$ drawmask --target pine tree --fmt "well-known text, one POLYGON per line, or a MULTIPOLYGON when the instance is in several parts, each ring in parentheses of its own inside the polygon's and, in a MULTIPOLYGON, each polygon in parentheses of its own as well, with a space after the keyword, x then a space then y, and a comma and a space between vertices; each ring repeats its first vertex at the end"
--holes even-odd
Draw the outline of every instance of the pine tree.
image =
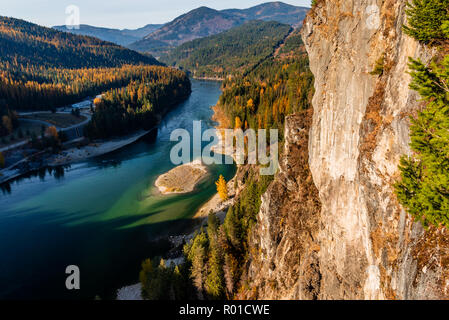
POLYGON ((222 267, 223 263, 223 259, 221 254, 219 248, 216 247, 211 250, 211 254, 210 258, 208 262, 209 266, 209 272, 206 279, 206 291, 209 298, 215 300, 222 299, 224 294, 224 276, 222 267))
POLYGON ((447 32, 445 35, 445 27, 444 27, 449 20, 449 0, 413 0, 407 4, 407 8, 406 12, 408 16, 408 25, 404 26, 405 33, 419 41, 425 43, 429 43, 438 42, 447 39, 447 32))
POLYGON ((150 259, 146 259, 142 264, 142 268, 139 275, 139 279, 142 286, 142 290, 141 294, 144 299, 148 299, 151 293, 149 292, 150 288, 150 281, 153 275, 153 265, 150 259))
POLYGON ((228 192, 227 185, 226 181, 222 175, 220 175, 219 179, 216 183, 217 191, 221 199, 221 200, 226 201, 228 198, 228 192))
POLYGON ((205 275, 207 275, 207 267, 206 262, 208 250, 208 239, 206 234, 202 229, 201 232, 195 236, 191 243, 184 248, 184 252, 187 258, 187 261, 191 264, 191 268, 190 272, 194 287, 196 288, 197 294, 199 299, 204 299, 204 293, 205 275))
POLYGON ((241 244, 241 226, 240 221, 238 215, 238 205, 234 205, 236 206, 231 206, 228 211, 224 222, 224 226, 226 233, 227 236, 230 241, 235 248, 240 248, 241 244))
POLYGON ((215 247, 217 246, 218 236, 218 230, 220 225, 220 221, 214 212, 211 212, 208 217, 208 221, 207 232, 211 247, 215 247))
POLYGON ((399 200, 407 209, 409 213, 419 220, 426 226, 432 224, 436 226, 444 225, 449 228, 449 55, 439 64, 434 63, 429 67, 424 66, 420 61, 412 60, 410 64, 412 80, 410 87, 418 92, 428 104, 418 115, 416 119, 412 119, 411 134, 411 147, 415 154, 413 158, 405 157, 401 160, 400 168, 402 180, 396 184, 396 192, 399 200))

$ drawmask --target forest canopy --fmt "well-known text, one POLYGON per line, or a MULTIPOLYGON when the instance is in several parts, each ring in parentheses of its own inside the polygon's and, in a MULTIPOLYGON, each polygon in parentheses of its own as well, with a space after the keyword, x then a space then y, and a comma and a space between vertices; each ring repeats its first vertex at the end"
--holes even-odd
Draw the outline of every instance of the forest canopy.
POLYGON ((86 131, 88 138, 107 138, 113 136, 118 136, 127 134, 139 129, 149 130, 157 124, 162 116, 178 103, 187 98, 191 91, 191 87, 190 80, 184 72, 174 69, 164 67, 148 66, 143 68, 139 78, 131 81, 128 85, 121 88, 112 89, 103 94, 102 98, 95 101, 96 107, 90 123, 87 127, 86 131))
POLYGON ((228 75, 234 73, 241 73, 245 70, 256 65, 261 61, 269 57, 291 31, 291 27, 286 25, 275 22, 252 21, 243 25, 214 36, 198 39, 188 42, 180 46, 167 55, 160 58, 168 65, 176 66, 191 72, 197 77, 214 77, 223 78, 228 75))
POLYGON ((94 96, 112 88, 118 88, 125 87, 130 83, 146 77, 151 73, 147 66, 161 64, 153 58, 116 45, 91 37, 75 35, 36 25, 19 19, 0 17, 0 136, 8 135, 18 126, 17 111, 51 110, 78 102, 88 97, 94 96))
POLYGON ((449 227, 449 57, 447 44, 449 40, 449 0, 413 0, 407 6, 408 24, 404 28, 406 33, 422 43, 433 47, 437 54, 428 65, 419 60, 411 59, 409 65, 411 71, 412 81, 409 87, 418 92, 426 104, 416 117, 412 117, 410 131, 412 155, 402 157, 399 167, 402 179, 395 185, 397 196, 400 202, 415 219, 419 221, 426 227, 433 226, 438 227, 442 226, 449 227))

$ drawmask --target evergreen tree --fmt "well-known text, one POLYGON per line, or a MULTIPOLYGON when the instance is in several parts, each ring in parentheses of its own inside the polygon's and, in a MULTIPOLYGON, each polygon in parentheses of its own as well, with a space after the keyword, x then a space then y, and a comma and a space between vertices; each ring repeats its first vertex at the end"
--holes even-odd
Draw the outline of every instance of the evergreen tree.
POLYGON ((227 236, 230 241, 235 248, 240 248, 241 246, 241 228, 240 221, 238 215, 238 205, 237 205, 230 207, 228 211, 225 219, 224 226, 226 233, 227 236))
POLYGON ((191 269, 190 271, 192 280, 197 292, 198 298, 203 300, 204 296, 204 291, 205 277, 207 273, 206 263, 208 250, 208 244, 209 246, 207 235, 202 229, 201 232, 195 236, 191 243, 184 248, 184 252, 186 256, 188 261, 191 265, 191 269))
POLYGON ((146 259, 142 264, 142 268, 139 275, 139 279, 142 286, 142 290, 141 294, 144 299, 148 299, 151 293, 149 292, 150 288, 150 282, 151 278, 153 275, 153 265, 150 259, 146 259))
POLYGON ((413 80, 410 87, 420 93, 427 104, 424 110, 419 113, 416 119, 412 119, 411 134, 411 147, 415 154, 413 158, 405 157, 401 160, 400 168, 402 180, 396 184, 396 191, 399 201, 407 208, 408 212, 421 221, 426 227, 430 224, 437 226, 444 225, 449 228, 449 54, 440 64, 432 63, 431 67, 426 67, 419 61, 411 60, 410 66, 413 80))
POLYGON ((211 251, 211 255, 208 262, 209 268, 209 272, 207 276, 206 283, 206 291, 209 298, 215 300, 223 298, 224 292, 224 276, 222 267, 223 263, 222 253, 218 247, 214 247, 211 251))
POLYGON ((223 298, 224 294, 224 277, 222 265, 223 265, 223 254, 222 249, 219 245, 218 234, 220 222, 215 213, 211 212, 208 218, 208 222, 207 233, 209 241, 210 255, 208 262, 209 270, 206 280, 206 291, 209 298, 214 299, 219 299, 223 298))
POLYGON ((408 16, 408 25, 404 26, 405 33, 421 42, 426 43, 438 42, 447 39, 447 35, 446 30, 449 19, 449 0, 413 0, 407 4, 407 8, 406 12, 408 16))

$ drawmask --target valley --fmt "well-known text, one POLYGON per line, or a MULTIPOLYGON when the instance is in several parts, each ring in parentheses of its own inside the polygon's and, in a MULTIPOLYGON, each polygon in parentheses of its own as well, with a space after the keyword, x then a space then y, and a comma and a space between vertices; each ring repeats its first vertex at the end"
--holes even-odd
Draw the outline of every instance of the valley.
POLYGON ((1 256, 0 299, 129 300, 183 301, 265 300, 444 300, 449 298, 449 107, 449 0, 398 1, 314 0, 308 8, 277 2, 231 8, 190 7, 182 15, 164 12, 167 23, 139 20, 144 27, 136 29, 110 28, 81 23, 79 30, 64 26, 49 28, 15 18, 0 16, 0 247, 1 256), (76 265, 82 270, 82 290, 64 290, 65 266, 76 265))

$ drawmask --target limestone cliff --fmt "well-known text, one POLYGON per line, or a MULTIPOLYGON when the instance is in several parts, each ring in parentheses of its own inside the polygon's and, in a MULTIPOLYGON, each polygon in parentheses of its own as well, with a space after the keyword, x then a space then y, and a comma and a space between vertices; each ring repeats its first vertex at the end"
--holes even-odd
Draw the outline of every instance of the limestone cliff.
POLYGON ((401 31, 405 20, 405 0, 319 0, 305 21, 302 33, 314 75, 316 92, 313 101, 313 114, 309 133, 307 122, 295 116, 288 119, 286 127, 286 144, 280 172, 264 197, 257 225, 252 236, 253 248, 246 278, 254 285, 249 298, 299 299, 437 299, 449 297, 449 243, 447 230, 434 228, 426 231, 400 207, 394 195, 392 185, 398 177, 397 165, 402 154, 409 154, 409 115, 413 115, 421 106, 417 94, 409 89, 408 56, 428 61, 433 54, 401 31), (370 73, 383 56, 383 74, 377 76, 370 73))

